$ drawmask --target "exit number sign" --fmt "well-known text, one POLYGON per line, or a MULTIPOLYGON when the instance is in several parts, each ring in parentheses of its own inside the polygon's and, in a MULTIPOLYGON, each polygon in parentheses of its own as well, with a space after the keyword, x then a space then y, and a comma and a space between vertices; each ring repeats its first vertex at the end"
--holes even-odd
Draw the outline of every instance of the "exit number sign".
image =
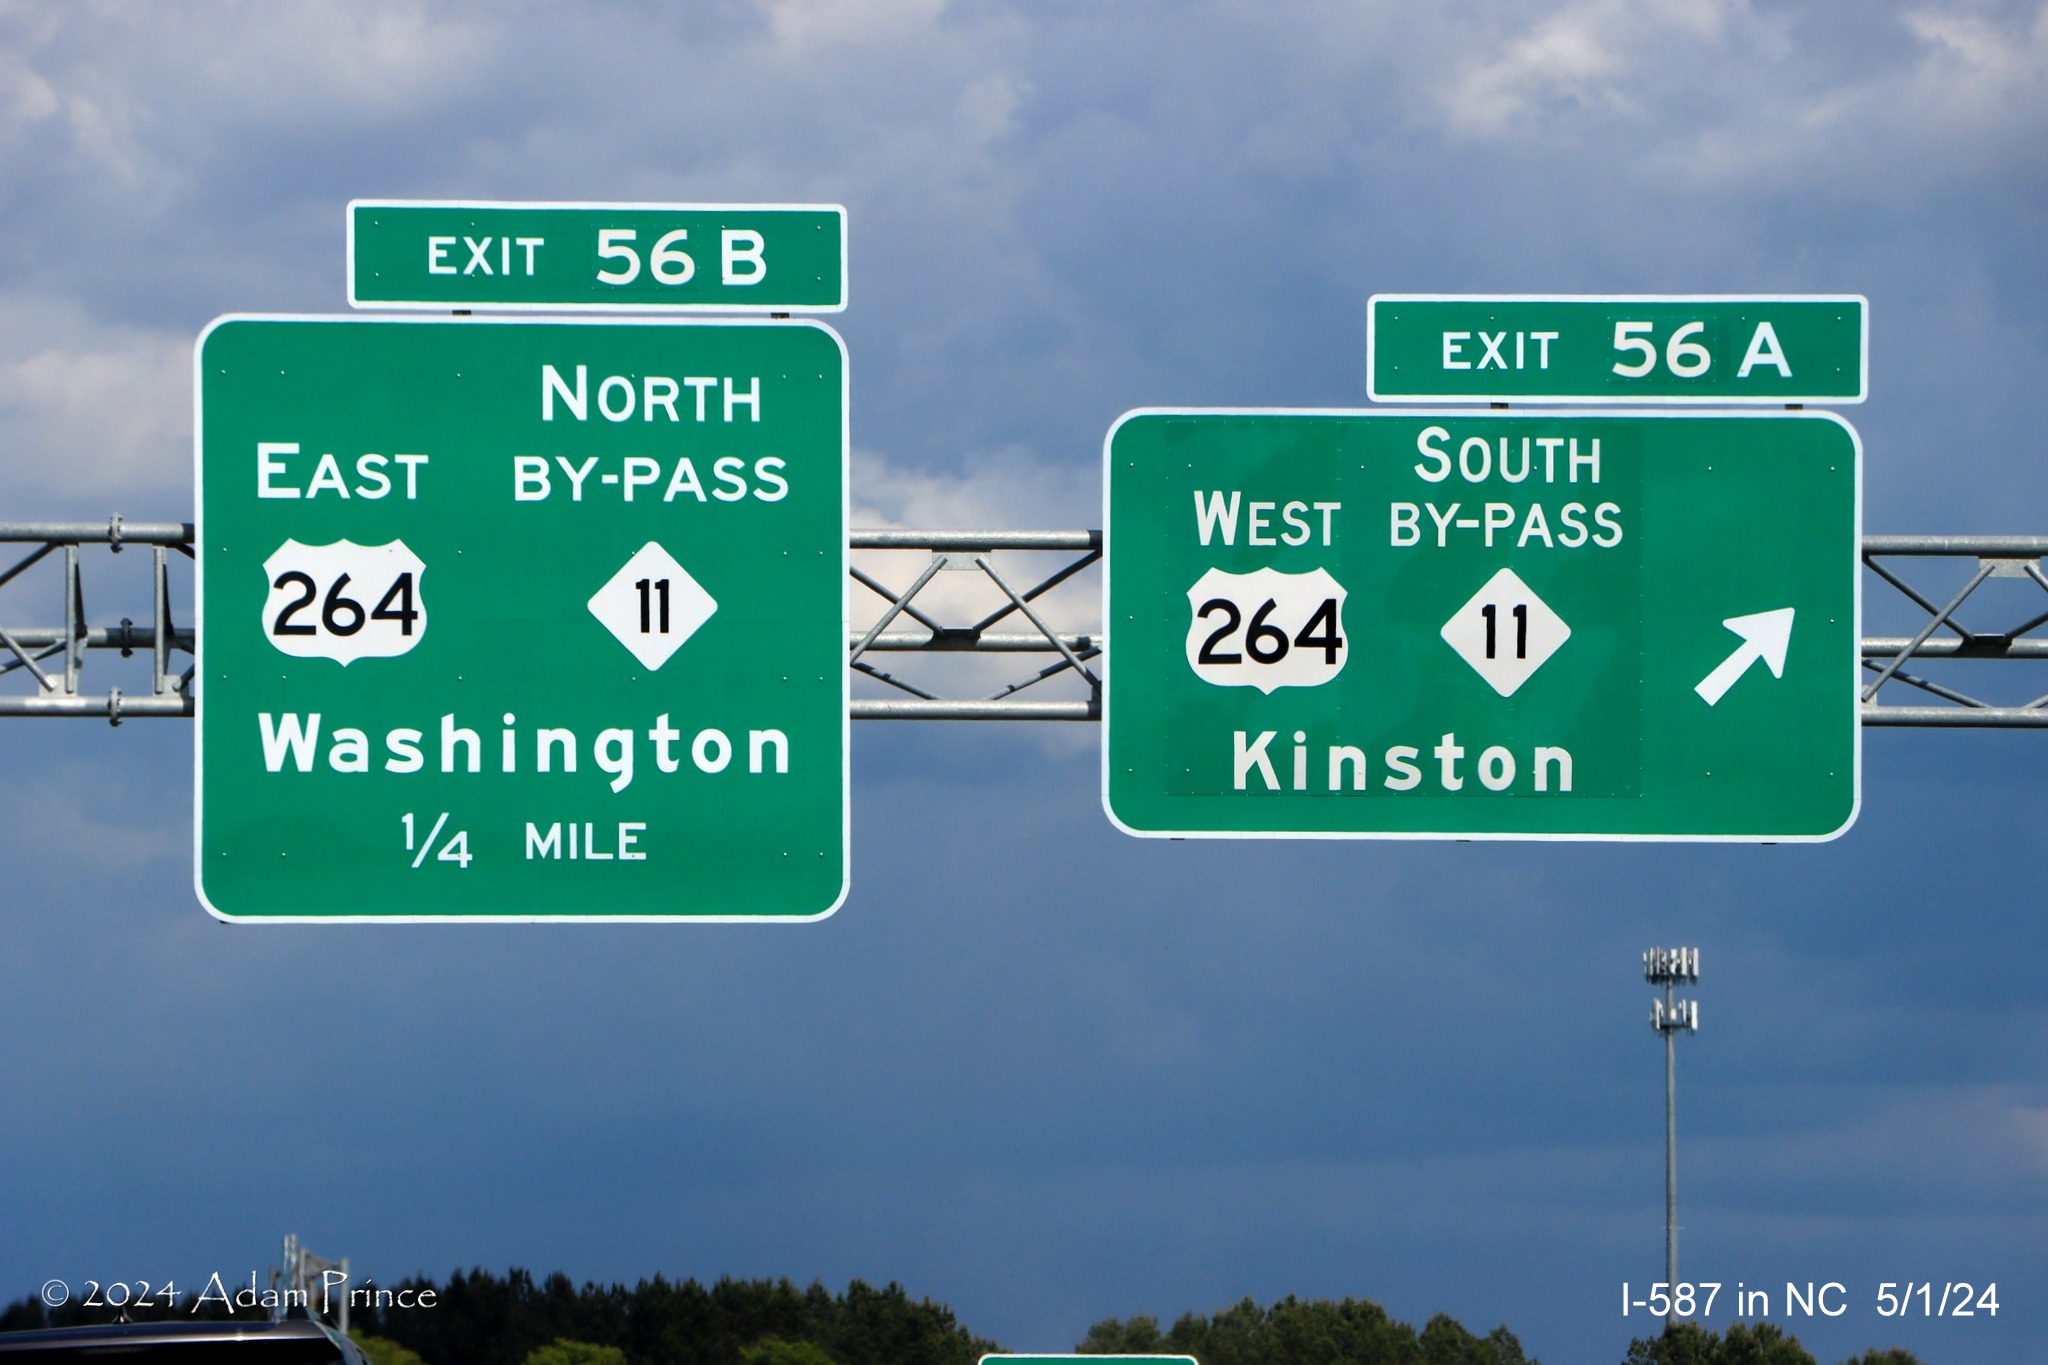
POLYGON ((1374 401, 1797 405, 1861 403, 1867 391, 1867 301, 1860 295, 1647 295, 1583 296, 1379 294, 1368 301, 1368 394, 1374 401))
POLYGON ((425 310, 623 312, 837 312, 846 307, 846 212, 839 205, 415 201, 355 200, 348 205, 349 303, 358 308, 425 310))

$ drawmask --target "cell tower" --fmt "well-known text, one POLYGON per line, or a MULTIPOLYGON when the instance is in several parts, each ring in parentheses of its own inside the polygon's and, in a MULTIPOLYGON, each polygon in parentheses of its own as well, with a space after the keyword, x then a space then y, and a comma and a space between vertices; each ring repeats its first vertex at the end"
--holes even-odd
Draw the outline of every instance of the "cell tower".
POLYGON ((1674 995, 1677 986, 1698 983, 1700 951, 1696 948, 1656 948, 1649 949, 1643 955, 1645 980, 1664 989, 1663 999, 1654 1002, 1649 1021, 1663 1039, 1665 1058, 1666 1183, 1665 1198, 1665 1287, 1672 1304, 1666 1315, 1667 1327, 1676 1322, 1677 1250, 1677 1160, 1676 1133, 1675 1038, 1679 1031, 1696 1032, 1698 1025, 1697 1000, 1678 1001, 1674 995))

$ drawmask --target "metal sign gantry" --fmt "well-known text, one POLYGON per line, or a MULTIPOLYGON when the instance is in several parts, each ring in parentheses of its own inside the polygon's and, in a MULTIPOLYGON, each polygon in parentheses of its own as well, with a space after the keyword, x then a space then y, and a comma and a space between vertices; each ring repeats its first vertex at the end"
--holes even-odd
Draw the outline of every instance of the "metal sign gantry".
MULTIPOLYGON (((873 618, 848 640, 848 662, 864 692, 849 703, 854 720, 1099 721, 1107 641, 1098 620, 1099 592, 1058 594, 1063 586, 1081 587, 1105 552, 1101 531, 891 530, 853 530, 855 619, 873 618), (986 669, 1012 655, 1033 657, 1029 672, 995 678, 986 669), (1040 686, 1065 692, 1055 700, 1021 695, 1040 686)), ((191 523, 128 521, 116 516, 104 522, 0 521, 0 689, 0 716, 92 717, 109 721, 193 714, 191 661, 197 637, 173 603, 172 556, 192 557, 191 523), (145 548, 152 557, 148 608, 101 625, 113 613, 88 613, 84 581, 87 558, 145 548), (109 650, 149 661, 138 685, 87 692, 81 680, 89 656, 109 650), (17 625, 10 605, 36 586, 57 590, 56 625, 17 625)), ((1860 718, 1864 726, 2048 729, 2048 536, 1864 536, 1860 558, 1872 576, 1892 590, 1883 607, 1914 622, 1897 633, 1861 638, 1860 718), (2037 673, 2031 700, 1995 701, 1985 695, 1985 680, 2002 690, 2037 673), (1989 601, 1993 586, 2008 582, 2025 592, 2018 607, 1989 601), (2017 611, 2005 629, 1977 629, 1979 611, 2017 611), (2036 665, 1985 672, 1988 663, 2036 665), (1925 699, 1901 704, 1902 688, 1925 699)), ((189 620, 189 588, 181 584, 182 614, 189 620)))
POLYGON ((101 717, 116 725, 133 716, 192 716, 191 667, 173 675, 172 653, 194 656, 195 631, 175 625, 172 613, 168 555, 174 552, 191 560, 194 528, 190 522, 127 522, 117 514, 104 523, 41 521, 0 523, 0 546, 28 546, 23 556, 9 564, 0 550, 0 589, 49 560, 58 568, 61 625, 13 627, 0 607, 0 678, 19 673, 33 686, 27 695, 0 695, 0 715, 101 717), (152 558, 152 600, 145 627, 124 616, 113 626, 89 624, 82 582, 81 549, 101 545, 118 555, 129 547, 147 547, 152 558), (112 687, 98 696, 81 693, 79 680, 89 650, 117 649, 124 658, 148 649, 152 665, 147 693, 112 687))

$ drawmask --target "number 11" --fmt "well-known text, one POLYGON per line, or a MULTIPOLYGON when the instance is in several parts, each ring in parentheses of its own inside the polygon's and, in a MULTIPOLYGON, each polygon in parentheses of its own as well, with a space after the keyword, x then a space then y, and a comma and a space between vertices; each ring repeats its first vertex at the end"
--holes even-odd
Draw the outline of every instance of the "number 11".
MULTIPOLYGON (((1517 603, 1512 610, 1516 623, 1516 644, 1515 657, 1520 660, 1526 658, 1528 608, 1526 603, 1517 603)), ((1496 604, 1489 603, 1480 608, 1485 620, 1485 658, 1492 659, 1496 657, 1495 633, 1496 627, 1496 604)))
POLYGON ((635 585, 640 595, 640 634, 654 633, 669 634, 669 602, 670 579, 651 580, 644 578, 637 581, 635 585), (659 599, 659 631, 652 630, 650 624, 651 604, 650 585, 659 599))

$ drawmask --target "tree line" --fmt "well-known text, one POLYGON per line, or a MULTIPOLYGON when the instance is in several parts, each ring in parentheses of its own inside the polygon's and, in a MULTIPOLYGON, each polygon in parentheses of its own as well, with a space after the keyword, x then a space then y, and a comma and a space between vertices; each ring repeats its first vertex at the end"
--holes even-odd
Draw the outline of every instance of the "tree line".
MULTIPOLYGON (((1479 1337, 1445 1314, 1435 1315, 1420 1332, 1394 1319, 1379 1305, 1359 1299, 1301 1301, 1291 1296, 1263 1309, 1251 1298, 1211 1315, 1188 1313, 1163 1332, 1151 1316, 1107 1320, 1094 1326, 1076 1350, 1091 1354, 1168 1354, 1192 1356, 1202 1365, 1538 1365, 1504 1325, 1479 1337)), ((1621 1365, 1820 1365, 1798 1341, 1770 1323, 1735 1323, 1724 1334, 1683 1321, 1657 1336, 1632 1340, 1621 1365)), ((1924 1365, 1914 1354, 1897 1349, 1865 1351, 1840 1365, 1924 1365)))
MULTIPOLYGON (((454 1272, 442 1283, 417 1275, 390 1287, 435 1290, 433 1308, 358 1308, 351 1331, 377 1365, 970 1365, 1003 1347, 968 1330, 945 1305, 912 1297, 895 1282, 878 1289, 856 1279, 841 1293, 781 1280, 672 1281, 658 1275, 633 1285, 576 1283, 558 1272, 539 1279, 517 1268, 501 1276, 481 1269, 454 1272)), ((1418 1330, 1367 1299, 1304 1300, 1289 1296, 1264 1308, 1249 1298, 1210 1314, 1186 1313, 1165 1330, 1148 1314, 1097 1322, 1074 1349, 1083 1354, 1186 1355, 1203 1365, 1538 1365, 1504 1324, 1480 1336, 1443 1313, 1418 1330)), ((1632 1340, 1621 1365, 1820 1365, 1814 1356, 1772 1323, 1735 1323, 1724 1333, 1682 1322, 1662 1335, 1632 1340)), ((0 1310, 0 1331, 109 1321, 113 1312, 70 1304, 51 1311, 30 1294, 0 1310)), ((130 1311, 134 1320, 228 1316, 211 1303, 195 1314, 191 1304, 130 1311)), ((1873 1349, 1840 1365, 1923 1365, 1909 1351, 1873 1349)))

